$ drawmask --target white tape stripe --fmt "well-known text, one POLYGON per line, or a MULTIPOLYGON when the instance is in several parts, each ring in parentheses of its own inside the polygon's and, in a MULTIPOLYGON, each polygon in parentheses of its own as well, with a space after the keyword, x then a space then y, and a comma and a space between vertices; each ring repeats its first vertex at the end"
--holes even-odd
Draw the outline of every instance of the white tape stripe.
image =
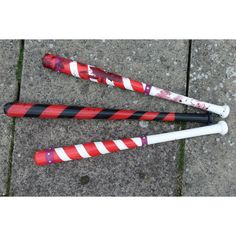
POLYGON ((94 76, 94 75, 91 68, 93 66, 88 65, 88 75, 93 76, 94 76))
POLYGON ((114 142, 120 150, 123 150, 128 148, 124 143, 123 141, 119 140, 114 140, 114 142))
POLYGON ((160 93, 160 89, 153 86, 152 85, 149 95, 153 96, 157 96, 158 93, 160 93))
POLYGON ((145 91, 147 84, 143 83, 142 84, 143 90, 145 91))
POLYGON ((61 160, 66 161, 68 161, 72 160, 72 159, 68 157, 68 156, 65 152, 63 148, 55 148, 55 151, 61 160))
POLYGON ((106 84, 112 86, 114 86, 114 82, 106 78, 106 84))
POLYGON ((129 90, 132 90, 133 92, 133 89, 130 82, 130 79, 123 77, 122 76, 123 83, 125 88, 129 90))
POLYGON ((110 153, 107 149, 102 142, 96 142, 94 143, 100 153, 103 154, 110 153))
POLYGON ((98 83, 97 79, 91 78, 90 77, 90 81, 98 83))
POLYGON ((70 65, 70 70, 72 75, 76 77, 80 77, 79 76, 77 64, 77 62, 73 61, 74 62, 70 62, 69 67, 70 65))
POLYGON ((131 138, 136 145, 138 146, 142 146, 142 143, 141 138, 137 137, 138 138, 131 138))
POLYGON ((86 158, 91 157, 88 153, 85 148, 82 144, 77 144, 79 145, 75 145, 75 147, 80 155, 81 157, 86 158))

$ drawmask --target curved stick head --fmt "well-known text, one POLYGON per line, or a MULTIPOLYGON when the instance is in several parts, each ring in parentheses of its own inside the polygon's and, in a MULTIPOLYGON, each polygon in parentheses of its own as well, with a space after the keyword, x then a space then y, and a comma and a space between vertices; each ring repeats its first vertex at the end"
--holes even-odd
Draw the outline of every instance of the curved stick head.
POLYGON ((228 126, 226 122, 224 121, 219 121, 218 123, 221 127, 220 135, 221 134, 222 135, 226 135, 224 134, 228 133, 228 126))
POLYGON ((222 106, 224 107, 224 109, 221 115, 222 119, 223 118, 229 117, 228 116, 230 112, 230 107, 227 105, 222 106))

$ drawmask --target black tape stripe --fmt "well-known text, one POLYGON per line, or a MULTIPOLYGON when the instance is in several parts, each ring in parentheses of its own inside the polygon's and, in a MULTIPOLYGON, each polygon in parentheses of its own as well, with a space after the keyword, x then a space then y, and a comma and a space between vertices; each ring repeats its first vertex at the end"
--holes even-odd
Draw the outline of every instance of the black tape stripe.
POLYGON ((128 119, 138 119, 143 116, 146 112, 144 111, 137 111, 133 113, 128 119))
POLYGON ((160 112, 155 118, 154 120, 162 120, 170 113, 166 112, 160 112))
POLYGON ((60 118, 71 118, 75 117, 78 112, 85 107, 71 106, 67 106, 69 107, 66 107, 64 111, 57 117, 60 118))
POLYGON ((34 105, 29 109, 25 115, 25 117, 39 117, 41 114, 49 105, 43 104, 36 104, 34 105))
POLYGON ((104 109, 96 115, 93 119, 108 119, 112 116, 117 112, 117 110, 109 109, 104 109))
POLYGON ((211 117, 206 113, 176 113, 175 115, 176 121, 187 121, 196 122, 207 123, 211 123, 212 121, 211 117))

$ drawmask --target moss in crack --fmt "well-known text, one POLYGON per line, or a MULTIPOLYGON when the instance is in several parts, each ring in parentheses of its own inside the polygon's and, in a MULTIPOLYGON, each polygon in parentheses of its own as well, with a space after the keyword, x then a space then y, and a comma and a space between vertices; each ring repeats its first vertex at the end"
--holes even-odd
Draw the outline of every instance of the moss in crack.
POLYGON ((20 46, 19 57, 17 62, 16 71, 17 88, 17 101, 19 101, 20 93, 21 80, 23 67, 24 53, 24 40, 21 40, 20 42, 20 46))
MULTIPOLYGON (((185 162, 185 140, 183 139, 184 140, 179 140, 179 149, 177 157, 177 179, 175 195, 178 196, 182 196, 182 189, 183 181, 183 177, 185 162)), ((182 129, 185 129, 185 127, 182 127, 182 129)))
MULTIPOLYGON (((184 171, 185 165, 185 139, 181 140, 179 140, 179 149, 177 157, 177 180, 175 194, 177 196, 182 196, 183 178, 184 171)), ((188 96, 189 94, 190 73, 191 67, 191 56, 192 44, 192 40, 189 40, 188 49, 187 63, 186 80, 186 88, 185 95, 188 96)), ((182 128, 180 129, 183 130, 187 128, 186 123, 182 123, 177 126, 182 128)), ((188 110, 187 106, 185 106, 184 112, 186 113, 188 110)))
MULTIPOLYGON (((9 152, 8 173, 6 181, 6 191, 5 196, 10 196, 11 194, 11 184, 12 166, 13 154, 14 148, 15 130, 15 118, 12 118, 12 123, 11 128, 12 132, 11 137, 11 141, 9 151, 9 152)), ((21 40, 20 43, 19 55, 16 67, 16 74, 17 88, 17 92, 16 101, 19 101, 20 93, 21 80, 23 67, 24 53, 24 40, 21 40)))
POLYGON ((10 196, 11 177, 12 171, 12 159, 14 147, 14 142, 15 126, 15 118, 12 119, 11 131, 12 129, 11 140, 9 151, 9 155, 8 168, 8 173, 6 183, 6 191, 5 196, 10 196))

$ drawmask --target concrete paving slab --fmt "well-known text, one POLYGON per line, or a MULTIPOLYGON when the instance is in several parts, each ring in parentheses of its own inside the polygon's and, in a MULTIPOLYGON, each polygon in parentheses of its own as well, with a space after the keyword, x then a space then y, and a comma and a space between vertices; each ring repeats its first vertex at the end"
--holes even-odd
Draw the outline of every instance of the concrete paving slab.
POLYGON ((16 67, 18 59, 19 53, 20 42, 16 40, 0 40, 0 114, 4 113, 3 112, 3 105, 7 102, 12 101, 16 99, 17 91, 16 93, 17 88, 16 73, 16 67))
POLYGON ((0 195, 6 195, 7 187, 8 176, 9 168, 9 161, 11 145, 12 133, 12 119, 9 118, 4 116, 0 116, 0 139, 1 137, 0 146, 0 195))
MULTIPOLYGON (((177 129, 176 125, 151 122, 147 123, 141 123, 137 121, 106 121, 46 120, 31 119, 17 119, 16 124, 15 146, 13 158, 12 186, 11 191, 12 195, 54 196, 58 195, 89 196, 130 196, 173 195, 176 187, 176 158, 179 146, 177 142, 172 142, 167 144, 157 145, 101 156, 96 158, 64 163, 45 167, 36 167, 33 161, 34 152, 39 149, 76 144, 86 142, 137 136, 171 131, 177 129)), ((26 102, 59 103, 88 106, 100 106, 110 108, 126 108, 144 110, 154 110, 183 111, 183 106, 170 103, 156 98, 146 97, 136 93, 107 87, 54 72, 42 67, 41 59, 44 54, 50 52, 76 60, 98 66, 111 71, 181 93, 185 92, 188 45, 187 41, 161 41, 89 40, 67 41, 27 41, 25 43, 24 66, 20 100, 26 102)))
POLYGON ((12 135, 12 119, 8 118, 3 115, 3 105, 7 102, 12 101, 16 99, 17 91, 16 70, 16 66, 19 54, 19 45, 20 47, 19 41, 9 40, 0 40, 0 195, 5 195, 6 191, 6 183, 8 174, 9 156, 10 146, 12 135))
POLYGON ((235 144, 236 128, 235 112, 236 110, 236 58, 236 41, 222 40, 194 40, 192 46, 192 54, 190 76, 190 81, 189 96, 211 102, 212 103, 221 105, 226 104, 230 105, 231 111, 230 115, 226 120, 229 127, 229 133, 224 136, 215 135, 196 138, 186 141, 186 153, 185 160, 186 160, 183 191, 184 195, 191 196, 236 196, 236 158, 235 160, 236 152, 235 144))

